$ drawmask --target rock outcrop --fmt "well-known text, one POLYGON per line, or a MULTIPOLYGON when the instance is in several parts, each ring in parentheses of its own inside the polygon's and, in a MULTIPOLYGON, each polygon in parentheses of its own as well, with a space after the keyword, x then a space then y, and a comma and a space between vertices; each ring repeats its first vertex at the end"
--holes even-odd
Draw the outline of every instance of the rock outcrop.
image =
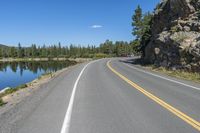
POLYGON ((149 43, 145 45, 145 50, 143 57, 146 62, 166 67, 175 68, 185 69, 191 71, 200 72, 200 0, 164 0, 158 5, 153 17, 151 27, 151 37, 149 43))

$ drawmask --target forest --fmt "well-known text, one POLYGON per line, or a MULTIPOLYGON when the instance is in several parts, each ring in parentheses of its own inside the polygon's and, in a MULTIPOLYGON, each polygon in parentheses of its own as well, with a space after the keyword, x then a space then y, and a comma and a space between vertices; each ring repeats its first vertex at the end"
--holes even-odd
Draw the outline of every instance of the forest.
POLYGON ((18 47, 0 47, 0 57, 3 58, 25 58, 23 57, 30 58, 46 58, 44 57, 53 58, 57 57, 60 58, 64 57, 67 58, 92 58, 97 56, 98 57, 105 57, 122 56, 126 56, 130 55, 134 53, 131 43, 126 42, 122 41, 116 41, 114 44, 112 41, 106 40, 105 42, 101 44, 97 48, 95 45, 81 46, 74 45, 66 46, 62 46, 60 42, 56 45, 52 45, 48 46, 44 45, 42 46, 38 46, 34 44, 30 47, 23 47, 19 42, 18 47))

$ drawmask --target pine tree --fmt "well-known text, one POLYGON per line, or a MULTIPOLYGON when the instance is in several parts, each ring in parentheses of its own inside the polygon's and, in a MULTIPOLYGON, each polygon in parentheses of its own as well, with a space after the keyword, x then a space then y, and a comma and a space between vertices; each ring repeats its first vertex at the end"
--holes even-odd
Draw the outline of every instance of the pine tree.
POLYGON ((17 51, 18 58, 22 58, 22 48, 20 42, 18 45, 18 53, 17 51))
POLYGON ((37 49, 36 44, 32 44, 31 51, 32 55, 31 53, 32 58, 36 57, 37 55, 37 49))
POLYGON ((135 39, 135 40, 131 42, 132 47, 134 51, 136 51, 144 53, 144 45, 146 45, 150 39, 151 35, 150 30, 150 25, 152 17, 152 13, 151 15, 149 12, 143 15, 141 7, 140 8, 139 4, 135 11, 133 16, 132 17, 132 23, 133 29, 132 34, 134 35, 135 39))
POLYGON ((3 56, 2 50, 3 52, 3 50, 0 46, 0 58, 4 57, 3 56))
POLYGON ((61 56, 62 55, 62 51, 61 44, 59 41, 58 46, 58 56, 61 56))
POLYGON ((145 14, 143 18, 143 24, 142 35, 143 33, 140 43, 139 51, 141 51, 144 57, 145 52, 145 48, 146 46, 149 42, 151 37, 151 31, 150 30, 151 26, 150 28, 152 18, 152 14, 149 13, 149 12, 145 14))
POLYGON ((43 47, 41 49, 41 54, 39 54, 43 57, 47 57, 47 49, 45 45, 43 45, 43 47))
POLYGON ((142 10, 140 6, 138 5, 136 10, 135 11, 134 15, 132 17, 132 23, 133 29, 132 34, 137 37, 135 38, 137 39, 141 39, 142 35, 142 10))

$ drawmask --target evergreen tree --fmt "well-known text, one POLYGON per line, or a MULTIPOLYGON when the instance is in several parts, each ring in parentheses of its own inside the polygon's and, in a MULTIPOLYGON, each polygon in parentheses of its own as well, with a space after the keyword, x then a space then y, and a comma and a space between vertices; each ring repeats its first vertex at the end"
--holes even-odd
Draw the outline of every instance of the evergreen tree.
POLYGON ((3 48, 0 48, 0 58, 4 57, 3 56, 3 52, 2 54, 3 48))
POLYGON ((61 44, 59 41, 58 46, 58 56, 61 56, 62 55, 62 51, 61 44))
POLYGON ((22 58, 22 48, 20 42, 18 45, 18 53, 17 51, 18 58, 22 58))
POLYGON ((33 57, 37 57, 37 48, 35 44, 32 44, 31 51, 31 55, 32 59, 33 57))
POLYGON ((148 41, 149 41, 151 36, 150 29, 150 25, 152 17, 152 13, 151 15, 149 12, 145 14, 142 13, 142 10, 140 6, 138 4, 138 6, 135 11, 132 17, 132 23, 133 29, 132 34, 134 35, 135 39, 135 40, 131 42, 131 46, 133 49, 135 51, 144 53, 144 47, 148 41))
POLYGON ((132 33, 135 37, 136 35, 136 39, 140 40, 142 36, 142 10, 140 6, 138 5, 135 11, 133 16, 132 17, 132 23, 133 29, 132 33))
POLYGON ((40 53, 41 57, 47 57, 47 49, 45 45, 44 44, 41 50, 41 55, 40 53))
POLYGON ((11 50, 10 57, 15 57, 13 58, 17 57, 17 51, 15 47, 11 47, 11 50))
POLYGON ((47 46, 43 45, 42 47, 38 46, 37 48, 36 44, 32 44, 32 46, 30 47, 22 47, 20 43, 19 42, 18 47, 0 47, 0 57, 5 57, 3 58, 10 57, 16 58, 14 57, 22 58, 26 57, 31 58, 46 57, 50 58, 61 57, 76 58, 80 57, 87 58, 91 58, 95 57, 95 55, 100 53, 100 55, 103 54, 102 58, 103 57, 108 56, 123 56, 131 54, 131 51, 133 50, 130 50, 131 46, 132 45, 127 42, 119 41, 115 42, 109 41, 111 40, 106 40, 106 41, 99 46, 100 47, 96 47, 93 45, 88 45, 87 47, 78 45, 79 46, 72 45, 71 43, 70 47, 62 47, 60 43, 57 45, 47 46))
POLYGON ((58 55, 58 51, 56 45, 53 46, 52 55, 53 57, 57 57, 58 55))
POLYGON ((143 35, 141 39, 141 40, 140 44, 141 42, 139 49, 139 51, 141 51, 144 57, 145 52, 145 48, 146 46, 149 42, 151 37, 151 31, 150 30, 151 26, 150 28, 152 18, 152 14, 149 13, 149 12, 145 14, 143 18, 143 30, 142 28, 143 32, 142 30, 143 35))

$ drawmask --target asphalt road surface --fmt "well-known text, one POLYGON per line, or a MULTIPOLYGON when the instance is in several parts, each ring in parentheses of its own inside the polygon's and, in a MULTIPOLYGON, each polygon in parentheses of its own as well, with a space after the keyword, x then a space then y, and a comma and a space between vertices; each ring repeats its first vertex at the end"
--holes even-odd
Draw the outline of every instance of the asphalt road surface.
POLYGON ((115 59, 103 59, 80 65, 62 75, 59 79, 52 81, 46 88, 52 88, 40 102, 24 118, 18 121, 13 132, 22 133, 200 133, 200 85, 191 82, 165 76, 157 73, 153 73, 131 64, 127 58, 115 59))

